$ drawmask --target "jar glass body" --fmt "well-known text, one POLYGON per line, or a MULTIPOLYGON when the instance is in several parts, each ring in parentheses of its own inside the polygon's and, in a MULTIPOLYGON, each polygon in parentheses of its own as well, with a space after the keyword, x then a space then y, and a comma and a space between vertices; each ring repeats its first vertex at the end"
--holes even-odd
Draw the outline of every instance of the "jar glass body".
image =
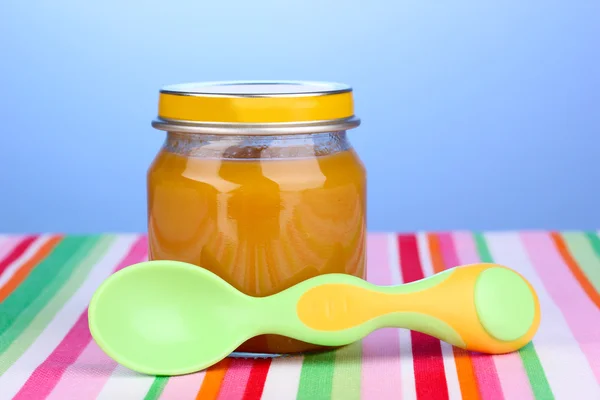
MULTIPOLYGON (((314 276, 330 273, 345 273, 365 278, 366 224, 366 174, 363 166, 344 132, 272 136, 216 135, 169 132, 163 146, 148 171, 148 227, 150 260, 166 259, 188 262, 210 270, 246 294, 262 297, 276 293, 314 276)), ((240 352, 285 354, 315 350, 320 347, 273 335, 265 335, 251 339, 239 348, 240 352)))

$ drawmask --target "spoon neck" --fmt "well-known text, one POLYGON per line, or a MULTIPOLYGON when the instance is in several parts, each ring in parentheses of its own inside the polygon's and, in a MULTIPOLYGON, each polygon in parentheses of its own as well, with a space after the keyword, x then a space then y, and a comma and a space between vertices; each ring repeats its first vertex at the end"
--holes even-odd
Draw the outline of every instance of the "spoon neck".
POLYGON ((276 334, 288 336, 292 336, 294 331, 293 327, 297 326, 298 320, 295 309, 290 309, 289 302, 284 301, 280 293, 266 297, 252 297, 248 302, 244 317, 246 326, 248 327, 248 331, 254 335, 271 334, 276 334))
POLYGON ((253 336, 264 334, 270 325, 271 318, 269 297, 262 298, 249 296, 245 302, 243 311, 239 313, 236 317, 239 323, 244 326, 244 330, 253 336))

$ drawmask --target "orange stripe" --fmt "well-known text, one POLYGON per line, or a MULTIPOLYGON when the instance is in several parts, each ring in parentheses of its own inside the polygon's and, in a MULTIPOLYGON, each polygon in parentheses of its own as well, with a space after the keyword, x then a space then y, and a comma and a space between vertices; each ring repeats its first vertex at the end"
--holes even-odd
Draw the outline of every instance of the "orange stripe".
POLYGON ((62 239, 62 236, 53 236, 38 249, 15 273, 5 284, 4 286, 0 288, 0 302, 5 300, 27 277, 32 270, 55 248, 62 239))
POLYGON ((196 400, 215 400, 218 395, 224 378, 232 359, 227 358, 212 366, 207 370, 201 386, 196 396, 196 400))
POLYGON ((458 378, 461 390, 462 396, 465 399, 480 399, 480 395, 473 366, 473 362, 469 352, 459 348, 453 347, 455 364, 457 369, 458 378))
POLYGON ((555 245, 563 259, 578 282, 590 299, 595 303, 598 308, 600 308, 600 294, 595 289, 584 273, 580 268, 578 264, 570 253, 563 238, 556 232, 551 232, 551 237, 555 245))
POLYGON ((436 234, 428 233, 427 236, 430 254, 433 269, 434 273, 438 273, 443 271, 446 269, 441 250, 441 247, 439 239, 436 234))
MULTIPOLYGON (((459 348, 453 347, 454 357, 454 361, 456 366, 457 374, 462 396, 465 399, 476 400, 481 398, 477 385, 472 359, 469 352, 459 348)), ((432 265, 434 272, 437 273, 444 271, 446 267, 444 262, 439 239, 435 234, 428 233, 427 236, 432 265)))

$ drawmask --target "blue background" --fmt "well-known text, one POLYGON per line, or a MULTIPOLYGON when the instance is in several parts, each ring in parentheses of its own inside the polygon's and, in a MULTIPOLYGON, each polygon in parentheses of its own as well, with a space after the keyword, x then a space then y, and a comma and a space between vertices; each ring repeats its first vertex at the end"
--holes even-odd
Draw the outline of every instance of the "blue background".
POLYGON ((145 171, 165 136, 149 126, 156 113, 157 92, 161 85, 190 81, 241 79, 294 79, 343 81, 355 87, 357 113, 364 124, 350 135, 369 172, 369 226, 371 230, 566 228, 600 228, 600 1, 590 1, 354 1, 310 0, 298 1, 157 1, 5 0, 0 3, 0 232, 41 231, 84 232, 145 230, 145 171))

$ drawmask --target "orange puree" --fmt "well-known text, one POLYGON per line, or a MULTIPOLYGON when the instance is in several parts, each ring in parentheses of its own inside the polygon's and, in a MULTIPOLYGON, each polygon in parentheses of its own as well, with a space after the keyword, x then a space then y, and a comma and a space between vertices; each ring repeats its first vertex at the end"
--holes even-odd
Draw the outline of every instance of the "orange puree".
MULTIPOLYGON (((186 157, 163 149, 154 161, 148 175, 150 258, 167 259, 189 262, 211 270, 240 290, 254 296, 264 296, 276 293, 304 280, 325 273, 347 273, 364 278, 365 250, 365 170, 352 149, 326 155, 301 158, 257 158, 241 159, 186 157)), ((311 350, 318 347, 282 337, 267 335, 247 341, 238 351, 265 353, 290 353, 311 350)))

